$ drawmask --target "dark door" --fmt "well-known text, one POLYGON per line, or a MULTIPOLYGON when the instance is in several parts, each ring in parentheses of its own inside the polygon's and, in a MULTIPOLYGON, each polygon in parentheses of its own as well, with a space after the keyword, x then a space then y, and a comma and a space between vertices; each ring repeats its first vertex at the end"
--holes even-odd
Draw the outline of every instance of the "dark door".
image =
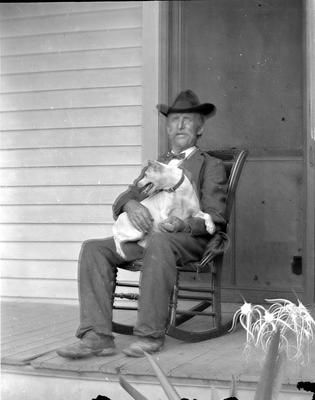
POLYGON ((283 297, 296 299, 294 292, 301 298, 303 290, 303 270, 302 249, 303 243, 305 190, 303 179, 304 162, 302 110, 303 64, 302 1, 298 0, 257 1, 253 0, 215 0, 171 2, 170 98, 180 89, 191 88, 200 96, 201 100, 215 103, 218 110, 216 116, 207 123, 206 130, 199 144, 203 148, 245 147, 250 152, 238 190, 234 214, 234 229, 230 234, 233 240, 233 245, 226 259, 223 275, 223 298, 227 301, 239 301, 243 295, 248 301, 261 301, 265 298, 283 297))

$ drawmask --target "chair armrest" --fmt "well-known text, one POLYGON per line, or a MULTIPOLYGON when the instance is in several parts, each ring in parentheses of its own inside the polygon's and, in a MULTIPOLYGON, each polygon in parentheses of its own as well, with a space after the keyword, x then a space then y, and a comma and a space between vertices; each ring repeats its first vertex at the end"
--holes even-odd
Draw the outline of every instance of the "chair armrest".
POLYGON ((225 253, 229 247, 230 245, 230 239, 228 235, 224 232, 222 231, 216 231, 214 235, 212 236, 207 245, 199 266, 202 268, 203 267, 209 262, 219 255, 221 255, 225 253))

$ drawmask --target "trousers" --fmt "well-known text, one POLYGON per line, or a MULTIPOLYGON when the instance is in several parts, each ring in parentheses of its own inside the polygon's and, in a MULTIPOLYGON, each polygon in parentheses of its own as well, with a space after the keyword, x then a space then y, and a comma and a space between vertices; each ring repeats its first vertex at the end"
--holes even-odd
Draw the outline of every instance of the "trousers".
MULTIPOLYGON (((173 287, 176 280, 176 265, 181 265, 191 262, 197 261, 202 257, 208 238, 203 236, 195 237, 183 232, 171 233, 156 232, 151 235, 145 249, 136 243, 127 243, 124 248, 128 262, 143 258, 143 267, 139 287, 139 293, 137 321, 133 331, 136 336, 158 338, 163 337, 165 333, 169 310, 169 303, 173 287)), ((112 296, 115 285, 115 280, 117 269, 126 267, 126 260, 117 255, 113 237, 102 239, 94 239, 86 241, 82 244, 79 260, 78 283, 80 310, 80 324, 75 335, 80 338, 88 331, 92 330, 99 334, 112 336, 112 296)))

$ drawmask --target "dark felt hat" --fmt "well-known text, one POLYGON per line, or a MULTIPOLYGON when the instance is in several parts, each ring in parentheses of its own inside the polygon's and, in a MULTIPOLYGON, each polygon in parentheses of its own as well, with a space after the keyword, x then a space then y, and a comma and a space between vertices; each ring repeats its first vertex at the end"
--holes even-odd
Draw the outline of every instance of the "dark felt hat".
POLYGON ((158 104, 157 108, 162 115, 167 116, 172 113, 200 113, 206 117, 210 117, 215 114, 216 108, 213 104, 209 103, 205 103, 201 104, 196 94, 191 90, 186 90, 181 92, 180 92, 171 106, 168 106, 164 104, 158 104))

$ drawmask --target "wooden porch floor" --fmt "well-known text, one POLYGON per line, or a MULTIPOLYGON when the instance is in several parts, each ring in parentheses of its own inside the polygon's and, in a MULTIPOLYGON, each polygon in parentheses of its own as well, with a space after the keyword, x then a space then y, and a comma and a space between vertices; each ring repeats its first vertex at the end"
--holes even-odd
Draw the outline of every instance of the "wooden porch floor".
MULTIPOLYGON (((155 377, 147 360, 128 358, 122 353, 109 357, 95 357, 83 360, 69 360, 59 357, 54 350, 68 343, 76 342, 74 334, 78 324, 78 307, 74 306, 38 303, 2 302, 2 321, 1 352, 2 368, 17 366, 26 366, 36 372, 51 371, 56 371, 60 374, 69 372, 80 375, 87 373, 91 376, 99 374, 111 377, 117 376, 118 372, 123 375, 135 377, 155 377)), ((187 382, 222 382, 228 383, 233 375, 243 384, 254 385, 257 381, 260 373, 262 354, 255 352, 246 360, 243 353, 245 337, 244 331, 239 327, 237 331, 218 338, 197 343, 186 343, 167 337, 166 344, 162 352, 154 356, 162 369, 170 378, 187 382)), ((292 389, 298 381, 315 381, 315 343, 313 343, 311 354, 311 363, 306 367, 297 367, 292 364, 287 364, 283 382, 292 389)), ((133 337, 122 335, 116 335, 116 344, 119 351, 133 341, 133 337)), ((124 311, 119 311, 121 319, 125 321, 131 317, 124 311)))

